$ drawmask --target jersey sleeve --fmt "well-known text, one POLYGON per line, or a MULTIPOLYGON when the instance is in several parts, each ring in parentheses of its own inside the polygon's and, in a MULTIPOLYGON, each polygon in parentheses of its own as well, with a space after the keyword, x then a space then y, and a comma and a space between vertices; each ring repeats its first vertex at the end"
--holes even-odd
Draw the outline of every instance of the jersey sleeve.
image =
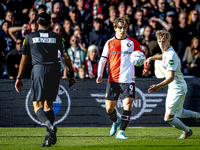
POLYGON ((178 67, 178 63, 179 63, 177 59, 176 60, 175 55, 170 54, 168 57, 167 62, 167 71, 176 71, 177 67, 178 67))
POLYGON ((21 53, 25 55, 30 55, 30 48, 29 41, 29 37, 27 34, 23 42, 21 50, 21 53))
POLYGON ((103 51, 101 57, 103 57, 108 58, 109 56, 109 43, 108 40, 104 46, 103 51))

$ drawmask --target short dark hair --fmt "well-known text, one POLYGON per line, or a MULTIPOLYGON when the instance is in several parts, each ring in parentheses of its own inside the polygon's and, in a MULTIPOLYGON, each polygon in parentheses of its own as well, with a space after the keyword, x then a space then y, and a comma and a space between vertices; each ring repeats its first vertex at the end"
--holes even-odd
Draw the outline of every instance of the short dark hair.
POLYGON ((38 10, 41 9, 43 9, 46 13, 47 7, 45 5, 39 5, 38 10))
POLYGON ((50 15, 45 12, 41 13, 38 15, 38 23, 43 26, 47 26, 50 25, 50 17, 51 19, 50 15))
POLYGON ((21 40, 23 43, 24 38, 20 36, 19 38, 18 36, 16 40, 21 40))

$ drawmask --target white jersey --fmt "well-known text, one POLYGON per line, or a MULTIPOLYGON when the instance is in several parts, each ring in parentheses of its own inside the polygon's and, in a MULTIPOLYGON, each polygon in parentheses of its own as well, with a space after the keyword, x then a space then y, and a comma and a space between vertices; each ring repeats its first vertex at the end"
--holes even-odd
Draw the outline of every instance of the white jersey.
POLYGON ((183 75, 181 71, 181 64, 180 60, 178 56, 174 50, 172 46, 170 46, 170 47, 167 51, 163 53, 162 58, 162 63, 164 70, 165 78, 169 77, 168 76, 168 71, 173 71, 175 72, 175 76, 173 81, 168 85, 169 89, 168 88, 168 93, 173 93, 179 95, 181 95, 187 92, 187 85, 183 77, 183 75))

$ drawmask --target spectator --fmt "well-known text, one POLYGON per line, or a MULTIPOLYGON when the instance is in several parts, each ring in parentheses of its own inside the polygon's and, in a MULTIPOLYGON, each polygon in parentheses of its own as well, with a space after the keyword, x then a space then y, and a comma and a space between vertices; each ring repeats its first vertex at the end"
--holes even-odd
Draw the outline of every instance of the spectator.
POLYGON ((197 51, 197 54, 195 54, 194 59, 191 64, 190 67, 191 67, 190 74, 194 76, 200 77, 200 49, 199 48, 194 50, 197 51))
POLYGON ((43 12, 46 12, 47 11, 47 7, 44 5, 39 5, 38 10, 38 15, 43 12))
POLYGON ((191 45, 186 47, 183 58, 182 63, 183 61, 183 66, 182 64, 183 69, 183 73, 186 75, 189 75, 187 74, 191 75, 191 71, 190 73, 191 67, 191 63, 193 62, 194 58, 194 57, 197 53, 199 48, 200 48, 200 41, 199 36, 194 36, 191 41, 191 45))
POLYGON ((81 28, 85 26, 83 25, 82 27, 82 23, 79 17, 80 15, 79 10, 75 7, 74 7, 70 8, 70 10, 69 15, 72 22, 72 28, 75 29, 81 29, 81 30, 84 28, 81 28))
POLYGON ((53 6, 53 12, 56 13, 57 13, 59 20, 60 18, 60 23, 63 24, 64 18, 63 10, 63 6, 61 2, 56 2, 53 6))
POLYGON ((154 16, 152 16, 149 20, 149 25, 152 27, 153 31, 152 29, 152 34, 155 38, 155 35, 157 30, 161 30, 162 28, 163 27, 159 26, 159 22, 158 22, 156 17, 154 16))
MULTIPOLYGON (((187 11, 186 10, 186 9, 182 1, 183 0, 173 0, 173 2, 169 3, 170 9, 172 9, 176 14, 176 18, 178 18, 180 13, 183 12, 187 11)), ((178 20, 177 21, 178 23, 178 20)))
POLYGON ((103 47, 105 43, 108 38, 108 34, 105 34, 105 32, 103 28, 101 27, 103 27, 103 23, 101 19, 97 18, 93 20, 93 31, 89 32, 88 36, 87 37, 87 44, 92 45, 93 45, 93 44, 98 46, 99 50, 100 55, 101 54, 103 47))
POLYGON ((109 18, 108 19, 104 21, 104 29, 110 36, 110 37, 114 36, 115 32, 113 27, 113 23, 114 21, 118 16, 118 12, 116 7, 114 6, 110 6, 109 9, 109 18))
POLYGON ((66 17, 64 18, 68 18, 69 16, 69 11, 71 8, 76 6, 76 5, 73 0, 63 0, 63 15, 64 13, 66 17))
POLYGON ((154 15, 154 10, 153 12, 152 7, 149 3, 149 5, 146 4, 142 6, 141 9, 143 12, 143 19, 147 21, 148 21, 150 17, 154 15))
POLYGON ((194 10, 196 9, 192 10, 191 10, 188 16, 188 20, 187 24, 191 27, 189 28, 195 28, 193 29, 197 28, 197 25, 199 21, 199 14, 198 10, 194 10))
POLYGON ((5 20, 9 21, 10 23, 11 21, 11 26, 17 25, 16 24, 15 19, 13 11, 9 10, 8 9, 5 13, 5 20))
POLYGON ((144 44, 148 46, 148 55, 151 56, 158 54, 162 53, 161 52, 161 51, 157 43, 157 41, 153 35, 152 34, 152 27, 148 25, 144 28, 144 35, 142 40, 141 43, 141 44, 145 45, 144 44))
POLYGON ((5 57, 9 51, 15 47, 15 44, 13 40, 10 36, 9 32, 8 31, 11 26, 11 23, 8 21, 4 21, 1 28, 2 28, 1 32, 0 33, 0 43, 1 43, 0 45, 5 49, 2 49, 2 52, 3 50, 2 55, 5 57))
POLYGON ((182 1, 185 6, 185 11, 188 15, 190 12, 191 11, 194 9, 195 9, 195 3, 191 0, 182 0, 182 1))
POLYGON ((143 19, 143 11, 141 10, 137 10, 135 14, 135 18, 136 20, 135 24, 130 25, 129 29, 130 27, 130 29, 129 33, 132 38, 134 38, 140 42, 142 38, 142 37, 144 34, 144 27, 149 23, 143 19))
POLYGON ((75 73, 75 77, 77 77, 78 69, 80 66, 85 64, 86 51, 82 50, 78 45, 78 43, 77 39, 75 35, 72 35, 70 39, 70 41, 71 47, 67 49, 69 55, 72 61, 73 67, 75 68, 73 68, 75 73))
POLYGON ((118 9, 119 15, 119 17, 122 17, 126 15, 126 6, 124 2, 120 2, 122 3, 119 3, 118 9))
POLYGON ((37 20, 38 16, 37 10, 32 8, 29 10, 28 18, 29 16, 29 20, 28 23, 30 23, 35 20, 37 20))
POLYGON ((168 11, 166 14, 165 21, 166 19, 167 26, 163 26, 168 32, 169 30, 170 36, 171 34, 171 39, 170 44, 175 48, 173 49, 177 49, 177 39, 175 37, 175 32, 176 34, 175 27, 177 26, 176 23, 175 12, 173 11, 168 11))
POLYGON ((92 12, 92 14, 94 19, 97 18, 97 14, 101 13, 106 14, 108 14, 107 10, 108 8, 107 7, 107 3, 105 2, 102 1, 104 0, 91 0, 92 4, 90 8, 89 8, 92 12))
POLYGON ((127 14, 131 24, 134 22, 134 13, 135 13, 132 6, 131 5, 127 5, 126 12, 126 16, 127 14))
POLYGON ((5 64, 4 68, 9 79, 15 79, 17 76, 20 62, 22 54, 21 55, 21 50, 23 39, 24 38, 17 38, 15 48, 13 49, 9 52, 8 53, 5 58, 5 64))
POLYGON ((82 31, 79 29, 78 29, 74 31, 73 35, 75 35, 78 41, 78 46, 83 50, 87 51, 86 48, 86 44, 84 40, 82 35, 82 31))
POLYGON ((78 69, 78 74, 77 78, 80 79, 86 79, 87 77, 86 76, 87 70, 85 66, 86 65, 81 65, 78 69))
POLYGON ((150 3, 152 7, 152 11, 154 12, 158 9, 157 2, 159 0, 150 0, 150 3))
MULTIPOLYGON (((84 25, 86 23, 89 18, 91 14, 91 11, 89 9, 85 9, 84 7, 85 3, 86 0, 76 0, 77 10, 78 8, 80 16, 80 20, 84 25)), ((82 30, 84 27, 85 26, 82 26, 82 30)))
POLYGON ((99 51, 97 46, 95 45, 91 45, 88 47, 88 51, 86 59, 86 65, 85 65, 87 69, 87 76, 90 78, 96 78, 97 76, 97 71, 99 60, 99 51))
POLYGON ((46 11, 45 12, 49 14, 53 13, 52 12, 52 1, 50 0, 35 0, 34 4, 33 4, 32 8, 39 10, 40 5, 42 5, 46 7, 46 11))
POLYGON ((65 19, 64 22, 63 26, 64 30, 63 32, 63 36, 65 40, 65 44, 67 45, 65 45, 66 49, 70 47, 70 42, 69 44, 71 36, 73 35, 72 22, 70 19, 65 19))
POLYGON ((165 15, 168 10, 168 5, 167 0, 158 0, 157 2, 158 8, 156 12, 155 11, 155 15, 156 17, 161 19, 162 20, 166 19, 165 18, 165 15))
POLYGON ((31 21, 33 22, 23 25, 23 27, 24 27, 22 31, 21 32, 22 37, 25 38, 25 36, 29 33, 34 32, 38 30, 38 25, 36 20, 31 21))
POLYGON ((60 19, 58 15, 58 13, 52 12, 51 15, 50 30, 52 30, 55 24, 56 23, 60 23, 60 19))
POLYGON ((193 36, 195 36, 196 32, 195 34, 196 30, 195 29, 191 29, 187 24, 188 17, 186 13, 184 12, 183 12, 179 14, 179 19, 178 17, 179 23, 179 25, 175 27, 175 32, 176 30, 175 37, 177 40, 177 53, 181 60, 182 62, 183 57, 186 47, 190 45, 190 42, 193 36))

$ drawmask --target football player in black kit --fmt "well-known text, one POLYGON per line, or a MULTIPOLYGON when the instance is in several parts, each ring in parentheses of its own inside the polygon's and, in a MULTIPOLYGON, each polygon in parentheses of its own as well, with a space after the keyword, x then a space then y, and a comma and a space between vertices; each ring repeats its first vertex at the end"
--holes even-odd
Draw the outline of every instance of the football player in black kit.
POLYGON ((64 45, 64 40, 61 35, 60 35, 48 30, 50 23, 50 16, 46 13, 41 13, 38 17, 39 28, 38 31, 28 34, 25 38, 22 48, 22 56, 18 73, 17 79, 15 85, 16 90, 19 94, 23 85, 23 83, 21 79, 27 63, 29 55, 30 57, 31 55, 33 67, 31 75, 31 80, 32 84, 31 87, 31 91, 33 99, 33 103, 34 111, 39 120, 46 125, 47 129, 47 133, 44 142, 39 146, 43 147, 47 147, 55 144, 57 140, 56 135, 57 128, 53 125, 55 116, 52 108, 53 102, 56 98, 57 93, 59 85, 61 75, 60 70, 60 66, 58 62, 58 49, 62 53, 65 58, 66 63, 69 69, 69 85, 73 85, 75 82, 73 67, 71 63, 71 60, 64 45), (42 109, 45 108, 45 111, 42 109))

